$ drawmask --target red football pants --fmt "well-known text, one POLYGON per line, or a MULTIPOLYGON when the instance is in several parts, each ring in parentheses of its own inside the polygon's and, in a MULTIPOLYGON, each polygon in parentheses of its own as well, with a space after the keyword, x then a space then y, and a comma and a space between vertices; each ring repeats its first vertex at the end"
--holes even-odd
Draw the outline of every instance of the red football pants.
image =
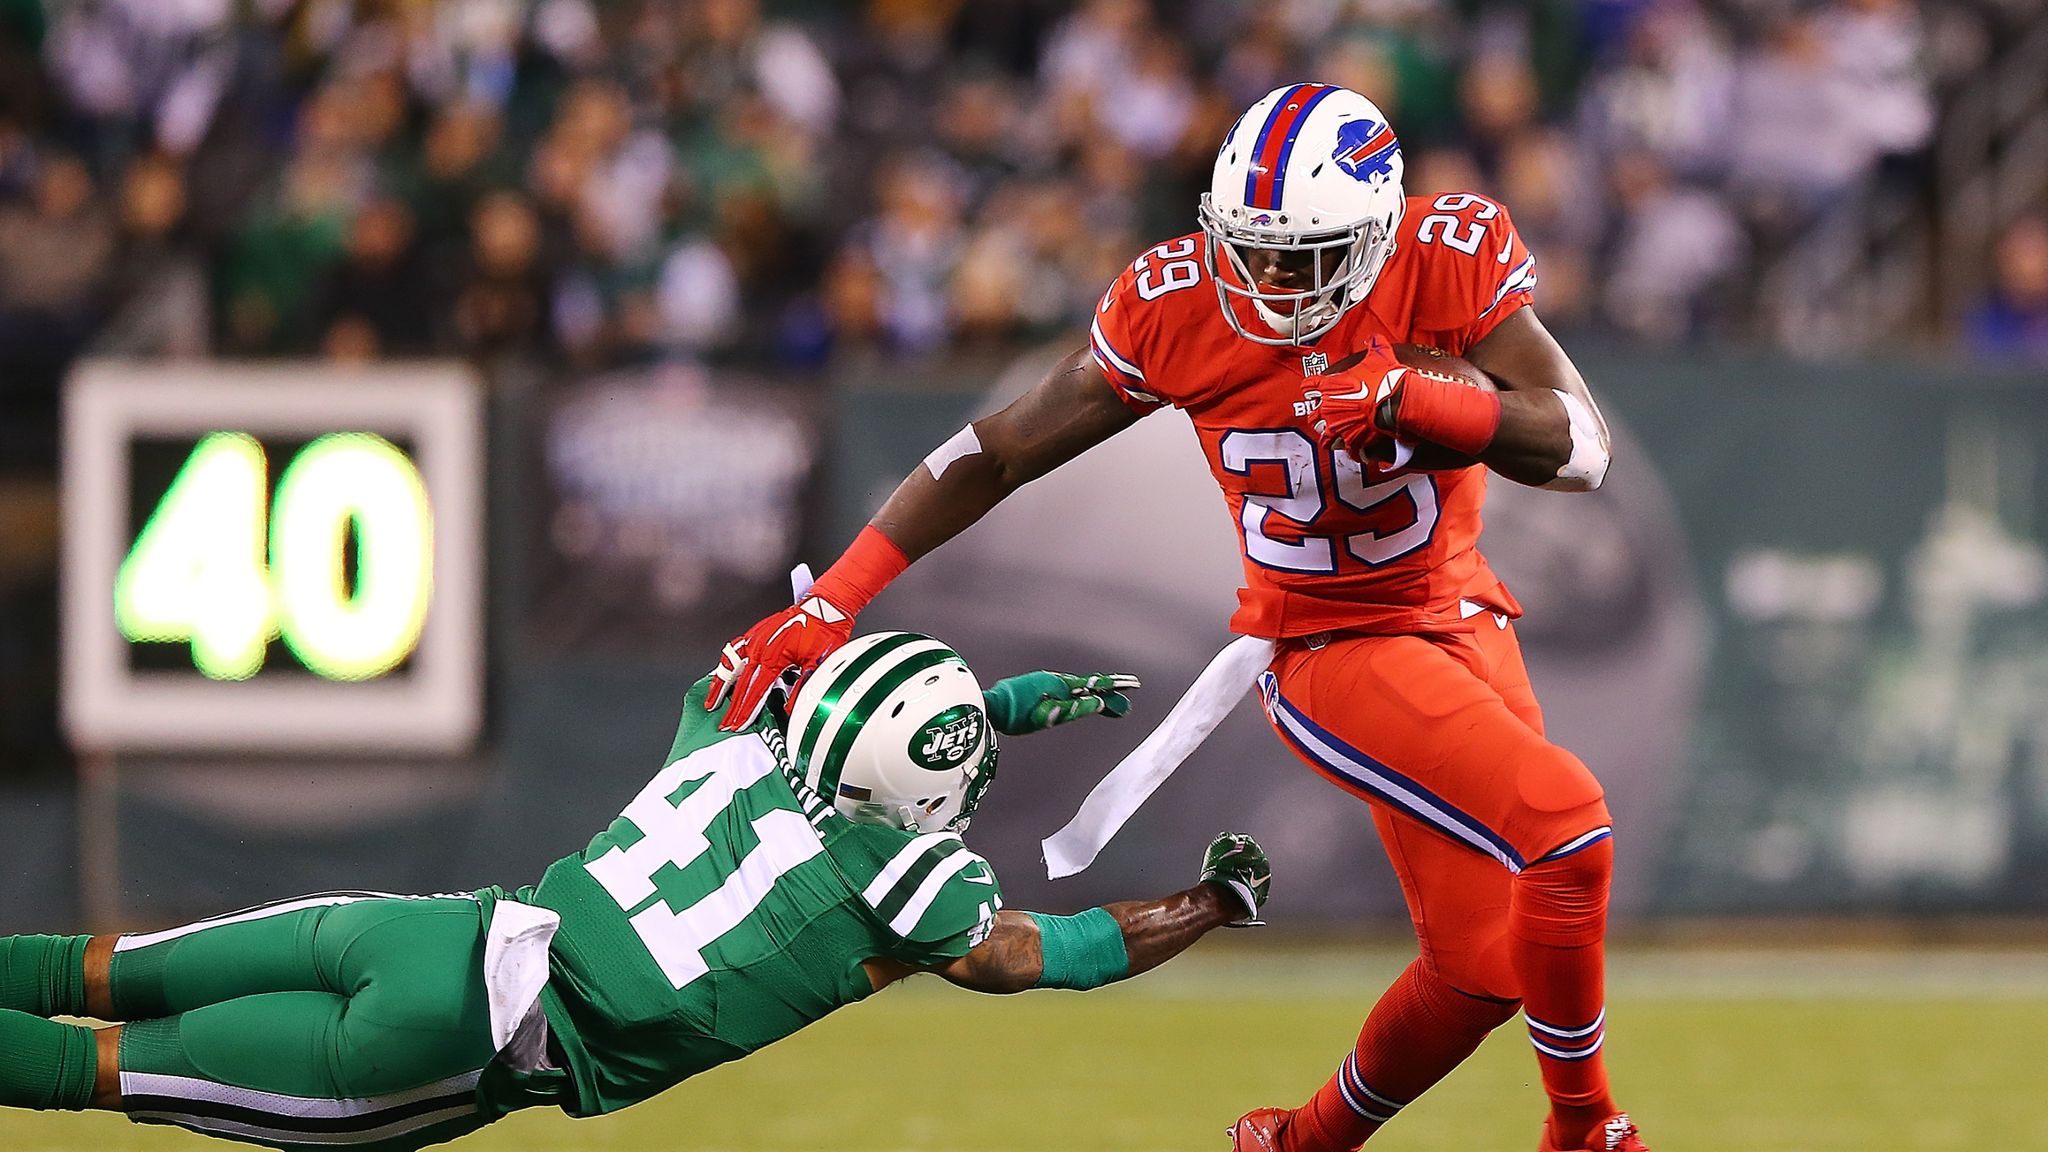
POLYGON ((1369 1017, 1356 1050, 1293 1121, 1282 1144, 1292 1152, 1327 1152, 1354 1147, 1465 1057, 1519 1003, 1524 1009, 1552 1108, 1551 1128, 1572 1148, 1612 1106, 1600 1053, 1604 1032, 1604 930, 1611 855, 1609 819, 1601 787, 1581 761, 1547 740, 1518 646, 1506 618, 1485 614, 1471 633, 1424 636, 1343 635, 1284 642, 1261 685, 1268 716, 1285 742, 1320 774, 1367 801, 1403 888, 1422 954, 1369 1017))
POLYGON ((1450 985, 1464 992, 1507 1000, 1523 998, 1510 964, 1509 913, 1513 876, 1529 864, 1607 830, 1610 822, 1601 786, 1579 758, 1544 738, 1542 717, 1512 628, 1489 613, 1474 618, 1474 632, 1424 636, 1335 634, 1319 649, 1302 640, 1283 641, 1263 683, 1267 713, 1285 743, 1323 777, 1370 803, 1380 838, 1399 877, 1425 962, 1450 985))

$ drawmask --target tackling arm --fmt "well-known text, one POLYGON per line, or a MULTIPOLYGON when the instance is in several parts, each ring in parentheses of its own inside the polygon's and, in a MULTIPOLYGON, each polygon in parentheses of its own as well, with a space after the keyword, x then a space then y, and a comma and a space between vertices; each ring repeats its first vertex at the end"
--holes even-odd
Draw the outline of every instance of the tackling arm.
POLYGON ((1120 934, 1126 965, 1102 984, 1147 972, 1182 952, 1207 932, 1244 917, 1243 904, 1228 890, 1206 882, 1159 900, 1115 902, 1077 917, 1052 918, 1033 913, 1007 909, 999 913, 991 936, 968 954, 930 969, 958 986, 989 993, 1014 993, 1048 985, 1047 943, 1042 925, 1049 921, 1060 925, 1055 932, 1086 933, 1086 925, 1066 926, 1064 922, 1079 921, 1096 912, 1106 916, 1120 934))
POLYGON ((1565 491, 1588 491, 1598 487, 1607 469, 1610 451, 1608 430, 1589 389, 1573 363, 1529 307, 1516 310, 1467 351, 1467 358, 1493 378, 1501 391, 1499 428, 1479 457, 1489 468, 1519 483, 1565 491))
POLYGON ((1014 993, 1036 988, 1091 989, 1147 972, 1186 950, 1199 938, 1219 926, 1254 924, 1270 890, 1271 869, 1261 847, 1248 834, 1224 833, 1209 843, 1197 885, 1161 899, 1118 902, 1066 917, 1006 909, 997 913, 987 938, 959 957, 922 967, 881 956, 863 963, 876 989, 917 971, 933 971, 959 986, 990 993, 1014 993))

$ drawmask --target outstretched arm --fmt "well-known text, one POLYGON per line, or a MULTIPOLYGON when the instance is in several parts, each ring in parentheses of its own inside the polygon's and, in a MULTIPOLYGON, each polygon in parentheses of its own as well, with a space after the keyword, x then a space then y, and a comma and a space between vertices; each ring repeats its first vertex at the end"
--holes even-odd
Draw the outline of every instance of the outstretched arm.
POLYGON ((771 691, 792 669, 802 676, 852 636, 854 616, 911 563, 970 526, 1015 489, 1048 472, 1132 424, 1139 415, 1124 404, 1085 348, 1061 360, 1039 384, 1000 412, 969 425, 935 450, 903 481, 869 525, 794 607, 766 618, 726 647, 705 707, 715 711, 730 694, 732 701, 719 727, 737 732, 754 722, 771 691))
POLYGON ((1491 469, 1519 483, 1567 491, 1585 491, 1598 487, 1605 474, 1610 452, 1608 429, 1582 376, 1530 307, 1522 307, 1510 315, 1468 350, 1468 360, 1488 374, 1501 389, 1499 426, 1480 458, 1491 469))
MULTIPOLYGON (((1007 909, 998 913, 990 937, 963 956, 927 967, 956 985, 988 993, 1014 993, 1036 988, 1091 989, 1147 972, 1184 951, 1207 932, 1226 925, 1259 923, 1257 913, 1269 894, 1270 869, 1263 851, 1250 836, 1225 833, 1212 841, 1204 858, 1200 883, 1162 899, 1117 902, 1067 917, 1007 909)), ((920 969, 892 962, 880 968, 871 960, 869 969, 878 986, 920 969)))
POLYGON ((1124 964, 1115 969, 1113 947, 1106 965, 1093 965, 1069 978, 1087 987, 1140 975, 1179 954, 1211 930, 1244 917, 1244 907, 1232 893, 1213 885, 1200 884, 1162 899, 1112 903, 1074 917, 1056 917, 1009 909, 999 912, 990 938, 965 956, 930 969, 958 986, 989 993, 1016 993, 1043 986, 1069 986, 1046 983, 1048 931, 1063 937, 1058 947, 1077 950, 1068 940, 1088 941, 1090 932, 1106 933, 1111 925, 1121 938, 1124 964), (1077 922, 1092 918, 1091 912, 1107 918, 1104 928, 1077 922))
POLYGON ((1131 703, 1125 692, 1142 686, 1138 676, 1122 673, 1098 673, 1076 674, 1042 670, 1005 678, 990 686, 983 694, 986 712, 992 726, 1005 737, 1030 734, 1098 713, 1113 719, 1126 715, 1131 703))

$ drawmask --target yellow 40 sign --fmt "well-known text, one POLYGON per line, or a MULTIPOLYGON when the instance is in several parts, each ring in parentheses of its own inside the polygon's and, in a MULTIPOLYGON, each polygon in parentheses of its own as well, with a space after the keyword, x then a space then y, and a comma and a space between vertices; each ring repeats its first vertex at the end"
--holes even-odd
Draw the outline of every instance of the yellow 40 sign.
POLYGON ((211 432, 197 443, 119 566, 114 592, 117 626, 131 642, 190 642, 195 668, 212 679, 244 680, 261 670, 269 643, 280 637, 307 669, 330 680, 357 681, 378 677, 402 663, 419 644, 432 591, 433 524, 425 485, 413 460, 386 439, 366 432, 333 433, 311 441, 288 462, 269 501, 265 450, 246 432, 211 432), (352 531, 356 547, 355 586, 350 589, 344 550, 352 531))

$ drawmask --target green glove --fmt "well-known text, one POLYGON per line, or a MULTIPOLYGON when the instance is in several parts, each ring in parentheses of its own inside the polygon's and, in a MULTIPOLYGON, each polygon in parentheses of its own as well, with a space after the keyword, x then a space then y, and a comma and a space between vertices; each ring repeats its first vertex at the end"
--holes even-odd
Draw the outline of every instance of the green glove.
POLYGON ((1249 834, 1223 833, 1212 840, 1204 856, 1201 882, 1221 885, 1233 892, 1248 908, 1247 918, 1230 923, 1232 927, 1256 926, 1265 923, 1257 917, 1261 907, 1269 897, 1271 869, 1264 851, 1249 834))
POLYGON ((992 726, 1003 735, 1020 735, 1038 732, 1079 718, 1100 713, 1113 719, 1128 713, 1131 704, 1123 690, 1140 687, 1137 676, 1117 673, 1097 673, 1081 675, 1050 671, 1036 671, 1000 680, 984 692, 986 710, 992 726))

